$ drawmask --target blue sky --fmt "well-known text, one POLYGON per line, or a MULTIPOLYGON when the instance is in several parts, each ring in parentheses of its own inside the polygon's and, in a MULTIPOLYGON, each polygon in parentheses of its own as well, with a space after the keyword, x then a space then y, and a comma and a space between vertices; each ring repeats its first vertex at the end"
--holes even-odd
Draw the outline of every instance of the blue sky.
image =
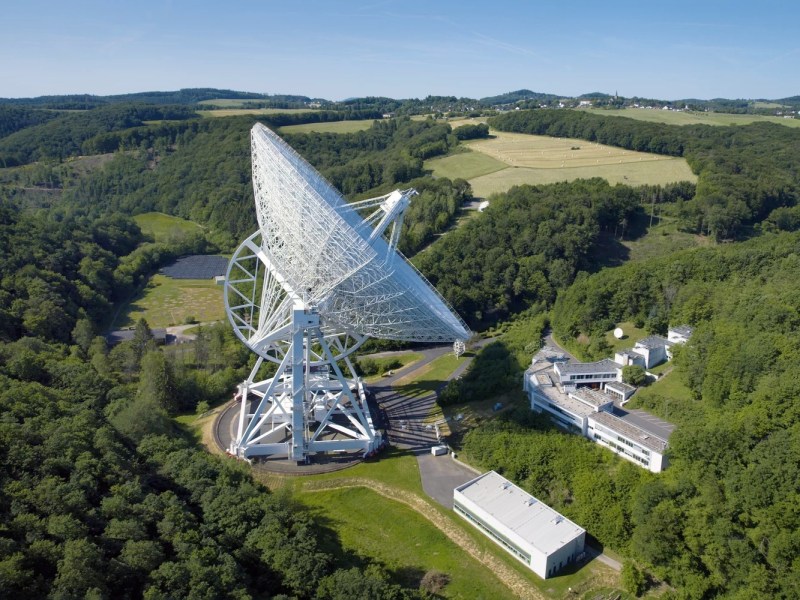
POLYGON ((221 0, 50 1, 28 0, 4 3, 0 20, 0 98, 70 93, 109 94, 194 87, 214 87, 266 93, 289 93, 334 99, 372 94, 400 98, 439 95, 482 97, 523 88, 566 95, 597 91, 658 98, 777 98, 800 94, 800 6, 797 2, 677 1, 602 2, 564 1, 558 2, 414 0, 315 1, 221 0))

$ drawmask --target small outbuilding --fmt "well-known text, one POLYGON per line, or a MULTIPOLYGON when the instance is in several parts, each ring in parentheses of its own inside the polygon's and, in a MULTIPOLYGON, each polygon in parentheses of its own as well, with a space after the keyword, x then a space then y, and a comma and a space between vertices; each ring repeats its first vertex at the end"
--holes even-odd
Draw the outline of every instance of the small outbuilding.
POLYGON ((576 561, 584 550, 585 530, 540 501, 494 471, 490 471, 454 489, 454 509, 457 513, 544 579, 553 576, 567 565, 576 561))

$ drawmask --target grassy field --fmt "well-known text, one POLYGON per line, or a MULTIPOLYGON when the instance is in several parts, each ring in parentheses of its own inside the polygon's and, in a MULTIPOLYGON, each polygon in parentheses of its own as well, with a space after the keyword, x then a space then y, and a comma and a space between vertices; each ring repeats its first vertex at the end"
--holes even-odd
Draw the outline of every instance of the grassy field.
POLYGON ((616 339, 613 334, 613 330, 606 332, 605 337, 606 341, 612 348, 611 352, 613 353, 618 351, 632 348, 635 343, 648 335, 644 329, 636 328, 632 322, 623 322, 616 325, 623 330, 624 336, 620 339, 616 339))
MULTIPOLYGON (((660 184, 684 180, 696 182, 696 177, 691 171, 685 159, 631 151, 576 139, 493 131, 493 138, 465 143, 469 149, 484 154, 498 162, 505 164, 507 168, 470 178, 475 197, 486 197, 493 193, 506 191, 514 185, 527 184, 546 184, 583 178, 601 177, 613 184, 622 183, 629 185, 660 184)), ((455 170, 459 162, 473 160, 468 153, 461 153, 440 160, 452 159, 447 166, 451 171, 455 170)))
POLYGON ((469 180, 507 168, 507 164, 482 152, 469 151, 425 161, 424 169, 431 170, 436 177, 444 177, 452 179, 461 178, 469 180))
POLYGON ((636 108, 630 108, 618 110, 609 110, 588 108, 584 110, 603 116, 626 117, 644 121, 680 125, 690 125, 701 124, 717 126, 742 125, 757 122, 770 122, 792 127, 800 127, 800 119, 787 119, 779 117, 760 115, 734 114, 711 112, 699 112, 689 111, 679 112, 667 110, 636 108))
POLYGON ((367 383, 373 383, 381 380, 383 376, 382 374, 387 372, 389 365, 399 362, 402 366, 394 369, 399 369, 415 363, 423 358, 422 353, 408 352, 399 352, 390 356, 379 356, 375 357, 369 356, 362 358, 370 358, 375 361, 376 365, 378 366, 379 374, 364 378, 367 383))
POLYGON ((408 587, 417 587, 422 576, 428 571, 433 569, 450 575, 450 581, 441 593, 444 598, 463 598, 488 599, 510 597, 509 591, 502 582, 421 515, 407 506, 387 499, 366 488, 345 488, 341 489, 302 494, 303 501, 312 507, 314 515, 335 531, 343 549, 359 556, 365 556, 384 564, 399 582, 408 587))
POLYGON ((222 108, 211 110, 203 110, 197 111, 200 116, 207 117, 223 117, 245 115, 265 115, 283 113, 292 113, 297 114, 301 113, 318 112, 316 109, 290 109, 268 108, 222 108))
POLYGON ((650 228, 644 235, 634 240, 626 240, 621 242, 629 251, 629 259, 633 261, 659 257, 678 251, 699 246, 711 245, 712 240, 705 236, 679 231, 674 220, 666 218, 659 223, 650 228))
POLYGON ((202 228, 197 224, 191 221, 157 212, 151 212, 134 216, 133 218, 145 234, 153 237, 156 242, 164 242, 173 240, 181 237, 186 234, 196 232, 202 232, 202 228))
POLYGON ((139 318, 145 318, 150 326, 155 328, 183 324, 189 315, 202 322, 217 321, 225 318, 222 287, 215 284, 213 280, 187 280, 175 279, 157 274, 150 280, 145 288, 121 312, 114 324, 114 329, 134 325, 139 318))
POLYGON ((324 133, 351 133, 365 130, 370 128, 373 124, 373 120, 344 120, 342 121, 337 121, 284 126, 280 128, 280 133, 307 133, 311 132, 324 133))

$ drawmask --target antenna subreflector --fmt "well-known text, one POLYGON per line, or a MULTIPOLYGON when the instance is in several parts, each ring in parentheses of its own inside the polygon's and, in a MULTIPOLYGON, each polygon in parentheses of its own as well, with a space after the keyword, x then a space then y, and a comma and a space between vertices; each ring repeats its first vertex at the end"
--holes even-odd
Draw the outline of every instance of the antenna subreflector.
POLYGON ((241 406, 236 437, 229 450, 239 457, 282 455, 301 463, 317 452, 357 451, 367 454, 381 444, 380 436, 373 426, 362 383, 356 374, 349 356, 369 337, 441 343, 467 339, 471 332, 442 297, 397 250, 404 213, 416 191, 409 189, 350 204, 309 164, 267 127, 257 123, 251 130, 253 182, 259 229, 239 246, 229 263, 225 287, 226 310, 236 334, 258 357, 254 369, 240 387, 241 406))

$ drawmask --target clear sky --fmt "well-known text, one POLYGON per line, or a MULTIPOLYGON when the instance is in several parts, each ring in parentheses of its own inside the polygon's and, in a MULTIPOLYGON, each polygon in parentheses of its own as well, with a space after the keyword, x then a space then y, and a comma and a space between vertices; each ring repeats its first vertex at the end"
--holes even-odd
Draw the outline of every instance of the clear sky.
POLYGON ((429 94, 481 97, 524 88, 572 96, 594 91, 666 99, 693 98, 778 98, 800 94, 800 3, 787 1, 599 1, 567 0, 531 1, 371 0, 355 1, 281 0, 163 0, 23 0, 5 2, 0 14, 0 98, 73 93, 109 94, 197 87, 212 87, 267 93, 291 93, 336 100, 356 96, 422 97, 429 94))

